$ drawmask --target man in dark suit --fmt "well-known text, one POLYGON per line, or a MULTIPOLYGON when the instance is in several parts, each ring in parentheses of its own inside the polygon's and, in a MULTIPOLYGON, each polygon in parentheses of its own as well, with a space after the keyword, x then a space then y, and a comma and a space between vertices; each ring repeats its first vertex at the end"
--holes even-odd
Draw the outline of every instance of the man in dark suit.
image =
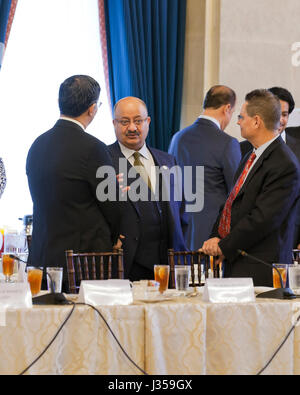
POLYGON ((76 252, 111 251, 119 236, 119 216, 118 203, 111 201, 101 201, 101 196, 96 196, 97 185, 104 179, 96 178, 97 169, 106 165, 112 165, 111 159, 106 146, 98 139, 88 134, 85 130, 94 118, 98 110, 98 103, 100 92, 100 85, 90 76, 79 75, 70 77, 61 84, 59 92, 59 105, 61 116, 52 129, 43 134, 36 139, 30 148, 27 159, 26 169, 30 191, 33 202, 33 230, 29 261, 31 265, 44 267, 51 266, 60 266, 64 268, 64 278, 63 291, 68 290, 65 250, 71 249, 76 252))
POLYGON ((177 178, 168 177, 169 169, 173 168, 176 164, 174 157, 162 151, 146 146, 145 141, 148 134, 150 121, 146 105, 142 100, 134 97, 126 97, 117 102, 114 109, 114 124, 116 135, 118 141, 108 147, 117 173, 123 173, 127 180, 126 184, 130 187, 126 201, 120 203, 122 208, 121 223, 121 234, 125 236, 123 242, 125 270, 125 277, 133 281, 144 279, 154 279, 154 264, 168 264, 167 251, 169 247, 178 250, 186 250, 182 228, 185 228, 184 210, 184 201, 172 199, 172 191, 177 178), (170 183, 171 199, 163 199, 163 193, 170 183), (145 195, 140 198, 134 194, 144 187, 145 195), (156 165, 161 170, 160 174, 153 171, 156 165), (135 189, 136 181, 140 182, 141 188, 135 189), (154 190, 157 194, 154 200, 154 190))
MULTIPOLYGON (((273 87, 268 90, 276 96, 277 96, 280 101, 281 109, 281 114, 280 123, 278 131, 285 142, 290 146, 289 141, 289 134, 290 136, 289 130, 294 128, 287 128, 289 116, 292 112, 294 110, 295 104, 294 100, 290 92, 284 88, 278 87, 273 87)), ((246 154, 253 150, 252 144, 247 140, 240 142, 241 154, 243 158, 246 154)), ((292 140, 291 145, 294 146, 293 141, 292 140)), ((294 130, 291 135, 295 134, 294 130)))
MULTIPOLYGON (((294 100, 291 94, 287 89, 279 87, 273 87, 268 90, 276 96, 277 96, 280 101, 281 109, 281 114, 280 123, 278 131, 280 134, 283 140, 287 145, 293 152, 300 162, 300 132, 299 127, 287 127, 289 116, 292 112, 294 110, 295 104, 294 100)), ((294 244, 294 248, 300 247, 300 202, 298 203, 297 216, 295 225, 294 244)), ((240 143, 242 158, 248 153, 253 150, 253 145, 248 141, 246 140, 240 143)))
POLYGON ((292 263, 293 230, 296 214, 295 210, 300 190, 300 172, 299 163, 297 159, 278 134, 281 110, 279 99, 267 90, 255 90, 247 95, 239 116, 239 123, 242 136, 251 142, 255 149, 253 153, 247 155, 241 163, 235 177, 236 182, 214 226, 211 238, 203 244, 203 252, 216 256, 225 257, 225 277, 252 277, 255 286, 272 286, 272 269, 265 265, 239 255, 238 250, 243 250, 264 261, 269 262, 292 263))
POLYGON ((191 250, 195 250, 201 247, 203 243, 209 236, 220 208, 224 203, 229 192, 231 190, 233 178, 241 159, 239 144, 237 140, 224 132, 227 126, 230 121, 235 108, 236 98, 234 91, 227 87, 223 86, 214 86, 208 91, 203 104, 204 111, 194 124, 178 132, 173 137, 168 152, 174 155, 178 164, 183 168, 187 166, 191 166, 193 170, 192 188, 195 192, 197 179, 202 179, 203 185, 204 207, 197 211, 188 213, 188 221, 187 242, 188 246, 191 250), (196 170, 202 168, 204 167, 204 179, 202 175, 196 176, 196 170))

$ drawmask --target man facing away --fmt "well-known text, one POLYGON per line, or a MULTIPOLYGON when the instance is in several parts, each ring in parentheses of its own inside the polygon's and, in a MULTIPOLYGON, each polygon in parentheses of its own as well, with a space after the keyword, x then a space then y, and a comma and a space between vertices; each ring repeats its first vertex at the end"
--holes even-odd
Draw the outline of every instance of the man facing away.
POLYGON ((100 90, 100 86, 93 78, 83 75, 76 75, 67 79, 61 84, 59 92, 59 106, 61 116, 52 129, 38 137, 31 146, 27 158, 26 169, 30 191, 33 202, 33 230, 29 261, 31 265, 44 267, 51 266, 59 266, 64 267, 63 290, 68 291, 65 251, 72 250, 76 252, 111 251, 119 236, 119 214, 118 203, 102 199, 96 196, 96 190, 99 183, 104 180, 96 177, 96 172, 101 166, 112 165, 107 148, 101 141, 87 133, 86 129, 97 113, 100 90))
POLYGON ((292 263, 293 231, 296 213, 296 204, 299 197, 300 185, 299 161, 280 137, 278 132, 281 110, 280 102, 277 97, 267 90, 256 90, 247 94, 239 116, 239 123, 241 130, 241 135, 253 145, 254 151, 249 153, 241 163, 235 177, 235 184, 215 223, 210 239, 204 242, 203 247, 204 252, 210 255, 225 257, 225 277, 252 277, 255 286, 272 286, 272 269, 261 263, 257 263, 249 257, 241 256, 237 250, 243 250, 257 258, 269 263, 292 263))
MULTIPOLYGON (((191 166, 193 170, 192 183, 193 190, 196 190, 196 183, 201 181, 204 185, 204 207, 196 212, 188 212, 187 244, 191 250, 195 250, 201 247, 203 243, 209 236, 220 208, 224 203, 231 188, 234 175, 238 167, 241 158, 239 144, 237 140, 224 132, 232 117, 234 111, 236 100, 236 96, 234 91, 228 87, 224 86, 213 86, 206 95, 203 106, 204 110, 203 114, 198 118, 194 124, 178 132, 173 137, 168 152, 174 155, 178 164, 183 168, 186 166, 191 166), (196 171, 197 168, 204 167, 204 181, 202 176, 197 176, 196 171)), ((184 183, 188 183, 187 178, 184 183)))
MULTIPOLYGON (((291 94, 287 89, 280 87, 275 87, 268 89, 273 94, 278 97, 281 107, 281 114, 280 123, 278 131, 282 139, 293 152, 300 162, 300 135, 298 127, 287 127, 289 116, 292 112, 294 110, 295 104, 294 100, 291 94)), ((300 201, 298 205, 296 222, 295 226, 294 243, 294 248, 300 248, 300 201)), ((246 153, 253 150, 252 144, 247 140, 240 143, 242 157, 244 157, 246 153)))
POLYGON ((134 97, 125 97, 117 102, 114 109, 114 124, 117 141, 108 147, 117 173, 123 173, 126 185, 131 188, 125 201, 120 203, 122 208, 120 232, 126 237, 123 241, 125 272, 125 277, 133 281, 138 281, 142 279, 154 279, 154 264, 168 264, 167 253, 168 247, 177 250, 186 250, 183 233, 186 224, 184 216, 184 199, 172 199, 172 193, 177 180, 176 171, 174 178, 169 176, 169 172, 176 164, 174 157, 162 151, 147 146, 145 141, 149 131, 150 118, 146 105, 141 99, 134 97), (170 198, 162 198, 165 189, 170 187, 170 198), (137 196, 142 188, 145 192, 144 196, 137 196), (134 188, 138 181, 141 188, 134 188), (160 170, 160 173, 153 171, 155 167, 160 170), (156 198, 153 197, 156 190, 156 198), (125 166, 125 170, 121 168, 125 166))

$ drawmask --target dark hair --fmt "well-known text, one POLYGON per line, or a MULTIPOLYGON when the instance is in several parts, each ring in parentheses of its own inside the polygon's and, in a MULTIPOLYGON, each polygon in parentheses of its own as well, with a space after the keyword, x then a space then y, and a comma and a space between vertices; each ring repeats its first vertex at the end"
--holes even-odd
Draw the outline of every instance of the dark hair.
POLYGON ((66 79, 61 85, 59 91, 59 103, 60 113, 64 115, 73 117, 77 117, 83 114, 90 106, 98 101, 100 93, 100 85, 92 77, 85 75, 75 75, 66 79))
POLYGON ((225 86, 220 85, 216 85, 211 88, 207 93, 205 97, 203 107, 204 109, 211 108, 217 109, 224 105, 230 104, 232 108, 235 106, 236 100, 236 95, 234 91, 230 88, 225 86))
POLYGON ((269 130, 274 130, 278 129, 281 115, 281 108, 280 103, 278 98, 268 90, 264 89, 257 89, 247 94, 245 98, 246 102, 247 102, 246 111, 249 116, 253 117, 257 114, 263 120, 265 127, 269 130))
POLYGON ((293 98, 291 94, 287 89, 279 87, 273 87, 269 89, 267 89, 271 92, 276 96, 280 99, 279 100, 287 102, 289 105, 289 114, 293 111, 295 107, 295 103, 293 98))

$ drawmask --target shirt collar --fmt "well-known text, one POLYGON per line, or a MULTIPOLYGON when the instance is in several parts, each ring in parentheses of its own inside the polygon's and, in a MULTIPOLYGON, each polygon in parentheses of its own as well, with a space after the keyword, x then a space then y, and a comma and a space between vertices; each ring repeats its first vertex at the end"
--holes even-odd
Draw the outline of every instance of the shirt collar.
POLYGON ((204 115, 200 115, 199 118, 200 119, 205 119, 211 121, 217 125, 220 130, 221 128, 220 124, 218 120, 212 117, 204 115))
POLYGON ((140 150, 136 151, 129 148, 125 146, 119 141, 118 141, 121 151, 127 160, 128 159, 136 152, 138 152, 146 159, 150 159, 150 154, 148 149, 147 148, 146 144, 143 145, 140 150))
POLYGON ((286 143, 286 131, 284 130, 280 135, 284 142, 286 143))
POLYGON ((78 125, 85 131, 85 129, 83 125, 78 121, 72 118, 71 118, 64 116, 60 116, 60 118, 58 119, 60 119, 72 122, 78 125))
POLYGON ((254 149, 254 151, 256 155, 257 158, 259 158, 262 154, 272 142, 276 140, 279 136, 278 134, 277 136, 276 136, 272 139, 268 141, 256 149, 254 149))

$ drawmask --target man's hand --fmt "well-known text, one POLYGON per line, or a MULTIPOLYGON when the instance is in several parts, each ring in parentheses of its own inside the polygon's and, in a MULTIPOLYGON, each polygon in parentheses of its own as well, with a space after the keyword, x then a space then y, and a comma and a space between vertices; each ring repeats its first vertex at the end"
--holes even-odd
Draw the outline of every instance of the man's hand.
POLYGON ((122 247, 122 239, 125 239, 125 236, 123 235, 119 235, 119 237, 117 243, 113 246, 113 250, 121 249, 122 247))
POLYGON ((119 186, 122 192, 122 196, 124 196, 128 191, 129 189, 130 191, 130 186, 125 186, 123 185, 124 177, 123 179, 124 174, 123 173, 119 173, 116 177, 119 184, 119 186))
POLYGON ((208 240, 204 242, 202 247, 201 250, 206 254, 212 256, 223 256, 223 254, 219 246, 219 243, 221 239, 216 237, 208 240))

